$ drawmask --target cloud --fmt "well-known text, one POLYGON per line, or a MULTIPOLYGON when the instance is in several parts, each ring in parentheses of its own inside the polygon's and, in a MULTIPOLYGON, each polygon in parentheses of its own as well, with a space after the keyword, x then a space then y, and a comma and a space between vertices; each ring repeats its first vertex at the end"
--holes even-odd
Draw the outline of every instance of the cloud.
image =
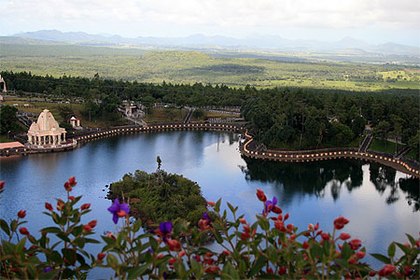
POLYGON ((68 30, 72 27, 100 30, 104 32, 109 29, 122 33, 130 31, 134 33, 136 29, 140 31, 149 28, 165 28, 167 33, 182 28, 194 30, 201 28, 224 31, 229 30, 258 30, 282 28, 363 28, 367 26, 396 29, 406 28, 419 29, 420 5, 417 0, 401 0, 397 2, 392 0, 344 0, 340 1, 332 0, 256 0, 111 0, 44 0, 40 1, 32 0, 0 0, 4 12, 0 19, 0 23, 12 20, 16 20, 16 28, 23 27, 38 26, 45 29, 59 28, 68 30))

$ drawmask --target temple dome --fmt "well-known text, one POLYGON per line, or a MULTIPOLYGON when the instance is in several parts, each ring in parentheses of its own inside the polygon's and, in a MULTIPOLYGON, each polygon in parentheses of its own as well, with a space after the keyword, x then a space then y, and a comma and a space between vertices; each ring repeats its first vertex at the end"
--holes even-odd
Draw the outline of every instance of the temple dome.
POLYGON ((44 109, 39 116, 37 120, 37 123, 39 127, 39 130, 44 131, 49 131, 53 129, 54 128, 56 129, 60 127, 52 114, 48 109, 44 109))
POLYGON ((44 109, 40 114, 36 122, 32 123, 29 129, 28 134, 28 140, 29 144, 34 144, 39 146, 50 145, 54 146, 60 144, 65 141, 65 137, 66 131, 64 128, 59 127, 59 125, 52 114, 48 109, 44 109))

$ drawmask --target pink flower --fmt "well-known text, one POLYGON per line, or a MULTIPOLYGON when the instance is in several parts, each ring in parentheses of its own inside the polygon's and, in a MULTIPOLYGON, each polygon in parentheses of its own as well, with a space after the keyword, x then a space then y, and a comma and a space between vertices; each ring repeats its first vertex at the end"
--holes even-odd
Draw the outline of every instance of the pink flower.
POLYGON ((212 201, 208 201, 207 203, 210 207, 214 207, 216 204, 216 203, 212 201))
POLYGON ((345 234, 344 232, 340 234, 339 239, 343 240, 343 241, 348 239, 351 238, 350 234, 346 233, 345 234))
POLYGON ((97 224, 97 220, 93 220, 88 223, 88 224, 91 228, 95 228, 97 224))
POLYGON ((69 178, 68 181, 68 183, 71 184, 69 185, 73 187, 74 186, 77 184, 76 180, 74 176, 73 176, 69 178))
POLYGON ((101 252, 102 253, 98 253, 97 257, 98 261, 102 261, 106 255, 105 253, 101 252))
POLYGON ((259 200, 263 202, 265 202, 267 199, 265 194, 263 190, 259 189, 257 189, 257 193, 256 193, 259 200))
POLYGON ((24 210, 20 210, 17 215, 18 215, 19 218, 24 218, 26 215, 26 211, 24 210))
POLYGON ((83 230, 86 232, 91 232, 92 231, 92 227, 88 224, 87 224, 83 226, 83 230))
POLYGON ((364 258, 366 254, 364 251, 358 251, 356 254, 357 258, 360 259, 364 258))
POLYGON ((378 272, 379 276, 388 276, 388 275, 393 273, 396 269, 397 268, 393 265, 391 264, 387 264, 378 272))
POLYGON ((90 208, 91 204, 90 203, 86 203, 80 206, 82 207, 79 209, 83 210, 86 210, 90 208))
POLYGON ((179 241, 171 239, 168 239, 167 242, 168 245, 170 250, 173 251, 180 251, 181 249, 181 245, 179 241))
POLYGON ((339 230, 343 228, 348 222, 349 224, 349 220, 345 218, 342 216, 338 217, 338 218, 334 220, 334 225, 335 229, 339 230))
POLYGON ((356 250, 361 247, 361 240, 358 239, 354 239, 350 241, 349 244, 352 250, 356 250))
POLYGON ((19 227, 19 232, 23 235, 29 235, 30 234, 26 227, 21 227, 20 229, 19 227))
POLYGON ((329 240, 330 239, 330 235, 328 233, 324 233, 324 231, 321 235, 322 239, 325 240, 329 240))

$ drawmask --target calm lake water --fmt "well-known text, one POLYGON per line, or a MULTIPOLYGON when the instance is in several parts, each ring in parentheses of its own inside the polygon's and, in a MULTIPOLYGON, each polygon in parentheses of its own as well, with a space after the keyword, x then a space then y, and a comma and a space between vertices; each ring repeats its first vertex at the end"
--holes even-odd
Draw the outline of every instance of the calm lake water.
MULTIPOLYGON (((106 199, 106 185, 121 179, 123 175, 139 169, 151 172, 156 170, 156 156, 160 156, 162 160, 162 168, 169 172, 182 174, 186 177, 198 182, 206 199, 214 201, 220 198, 240 207, 239 212, 245 214, 249 220, 262 211, 262 205, 256 198, 255 194, 257 187, 263 189, 269 197, 276 196, 284 212, 289 212, 291 216, 290 220, 301 229, 305 229, 309 223, 319 222, 323 229, 332 231, 332 221, 341 214, 350 220, 344 231, 362 240, 369 253, 384 253, 391 241, 406 242, 405 232, 417 237, 420 229, 419 194, 419 181, 410 179, 404 174, 376 164, 343 160, 327 161, 308 164, 292 164, 265 162, 243 159, 238 150, 238 136, 233 134, 220 132, 165 132, 115 137, 94 141, 70 152, 34 155, 0 160, 0 179, 6 181, 5 190, 0 198, 0 211, 2 218, 12 219, 20 209, 27 209, 28 229, 34 233, 41 227, 49 225, 49 218, 43 214, 45 201, 55 204, 55 198, 65 197, 63 184, 69 177, 76 176, 78 183, 74 190, 74 195, 83 195, 82 203, 91 202, 93 211, 87 215, 86 222, 92 219, 98 219, 97 233, 116 229, 107 210, 112 203, 106 199)), ((368 257, 366 260, 378 268, 379 263, 368 257)), ((92 249, 95 256, 100 247, 92 249)))

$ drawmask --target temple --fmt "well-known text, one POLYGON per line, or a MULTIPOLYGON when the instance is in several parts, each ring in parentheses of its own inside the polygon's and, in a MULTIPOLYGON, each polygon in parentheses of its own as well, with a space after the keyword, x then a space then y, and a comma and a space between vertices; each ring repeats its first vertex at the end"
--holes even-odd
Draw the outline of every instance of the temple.
POLYGON ((60 127, 52 114, 48 109, 44 109, 39 116, 36 122, 32 123, 27 134, 28 138, 28 143, 32 146, 39 148, 45 148, 49 147, 53 148, 57 147, 66 142, 66 130, 60 127))

